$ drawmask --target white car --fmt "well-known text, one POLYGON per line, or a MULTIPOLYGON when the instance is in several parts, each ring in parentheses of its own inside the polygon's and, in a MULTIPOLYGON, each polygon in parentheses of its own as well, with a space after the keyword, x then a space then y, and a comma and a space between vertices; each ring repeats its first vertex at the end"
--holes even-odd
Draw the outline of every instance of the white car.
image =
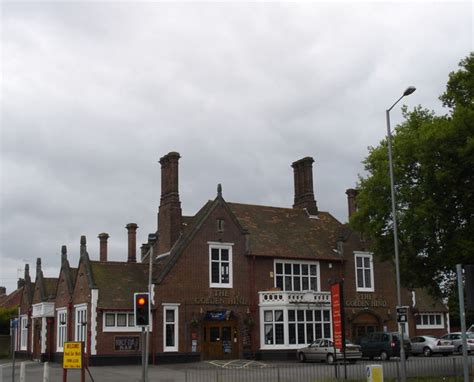
MULTIPOLYGON (((456 332, 452 333, 448 333, 441 337, 442 340, 449 340, 453 342, 454 348, 456 352, 462 353, 462 332, 456 332)), ((467 338, 466 337, 467 343, 467 349, 468 353, 473 352, 474 352, 474 333, 467 332, 466 334, 467 338)))
POLYGON ((443 339, 439 339, 433 336, 418 336, 411 339, 411 352, 413 355, 422 354, 428 357, 434 354, 441 354, 444 356, 448 356, 454 352, 454 346, 451 340, 443 339))
MULTIPOLYGON (((344 358, 343 352, 338 349, 335 350, 334 345, 332 340, 327 338, 322 338, 316 340, 306 347, 297 350, 297 356, 300 362, 311 361, 325 361, 329 364, 333 363, 337 360, 343 360, 344 358)), ((355 345, 346 340, 346 361, 354 362, 362 357, 362 353, 359 345, 355 345)))

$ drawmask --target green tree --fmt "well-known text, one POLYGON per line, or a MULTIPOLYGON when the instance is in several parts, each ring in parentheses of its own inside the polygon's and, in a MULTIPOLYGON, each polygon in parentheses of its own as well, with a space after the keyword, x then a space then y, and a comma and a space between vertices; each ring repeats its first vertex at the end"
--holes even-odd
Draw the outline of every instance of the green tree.
MULTIPOLYGON (((460 69, 450 74, 445 93, 439 98, 450 111, 445 115, 440 116, 419 106, 410 111, 403 107, 404 122, 396 127, 392 138, 395 182, 401 277, 404 286, 431 286, 435 290, 451 284, 455 264, 474 263, 474 52, 459 63, 460 69)), ((351 226, 371 238, 374 253, 385 259, 393 258, 393 233, 392 229, 390 183, 388 162, 387 141, 383 140, 379 146, 369 148, 369 156, 363 161, 367 175, 359 177, 358 211, 350 218, 351 226)))
POLYGON ((0 334, 7 335, 10 333, 10 319, 16 317, 18 312, 18 308, 14 307, 15 308, 8 308, 0 307, 0 334))

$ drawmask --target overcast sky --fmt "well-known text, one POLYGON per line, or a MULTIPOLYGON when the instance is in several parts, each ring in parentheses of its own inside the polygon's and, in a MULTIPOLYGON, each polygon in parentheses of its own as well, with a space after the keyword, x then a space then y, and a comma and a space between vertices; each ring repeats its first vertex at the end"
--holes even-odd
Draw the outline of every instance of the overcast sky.
MULTIPOLYGON (((217 184, 221 183, 226 201, 287 207, 293 206, 293 183, 292 162, 306 156, 314 157, 314 187, 319 210, 329 211, 342 222, 348 221, 345 189, 355 187, 368 146, 377 145, 386 133, 385 111, 410 84, 418 90, 403 101, 410 109, 419 104, 445 114, 437 97, 444 91, 449 73, 473 50, 473 2, 331 2, 253 3, 75 2, 3 2, 1 6, 1 191, 0 284, 12 292, 27 262, 34 280, 36 258, 41 256, 45 277, 58 277, 61 244, 67 245, 71 266, 78 265, 80 235, 87 235, 90 258, 98 259, 98 233, 109 232, 109 260, 127 260, 127 223, 138 223, 138 248, 155 228, 160 195, 160 157, 171 151, 180 152, 180 195, 184 215, 193 215, 208 199, 215 199, 217 184)), ((392 126, 402 120, 399 106, 392 110, 392 126)))

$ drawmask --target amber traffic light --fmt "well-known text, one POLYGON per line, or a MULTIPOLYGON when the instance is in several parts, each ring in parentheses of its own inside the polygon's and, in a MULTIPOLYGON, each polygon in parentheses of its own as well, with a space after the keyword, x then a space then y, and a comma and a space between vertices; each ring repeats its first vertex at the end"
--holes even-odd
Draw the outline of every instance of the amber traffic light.
POLYGON ((150 304, 149 293, 134 293, 134 306, 135 326, 149 326, 150 310, 150 304))

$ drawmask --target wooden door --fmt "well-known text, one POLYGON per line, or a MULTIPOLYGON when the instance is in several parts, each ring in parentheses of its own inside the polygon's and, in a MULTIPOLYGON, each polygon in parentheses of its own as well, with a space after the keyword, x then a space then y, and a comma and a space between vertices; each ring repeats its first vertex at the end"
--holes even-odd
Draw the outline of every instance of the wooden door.
POLYGON ((238 358, 239 350, 238 351, 239 342, 237 328, 235 321, 209 321, 203 325, 203 359, 234 359, 238 358))

